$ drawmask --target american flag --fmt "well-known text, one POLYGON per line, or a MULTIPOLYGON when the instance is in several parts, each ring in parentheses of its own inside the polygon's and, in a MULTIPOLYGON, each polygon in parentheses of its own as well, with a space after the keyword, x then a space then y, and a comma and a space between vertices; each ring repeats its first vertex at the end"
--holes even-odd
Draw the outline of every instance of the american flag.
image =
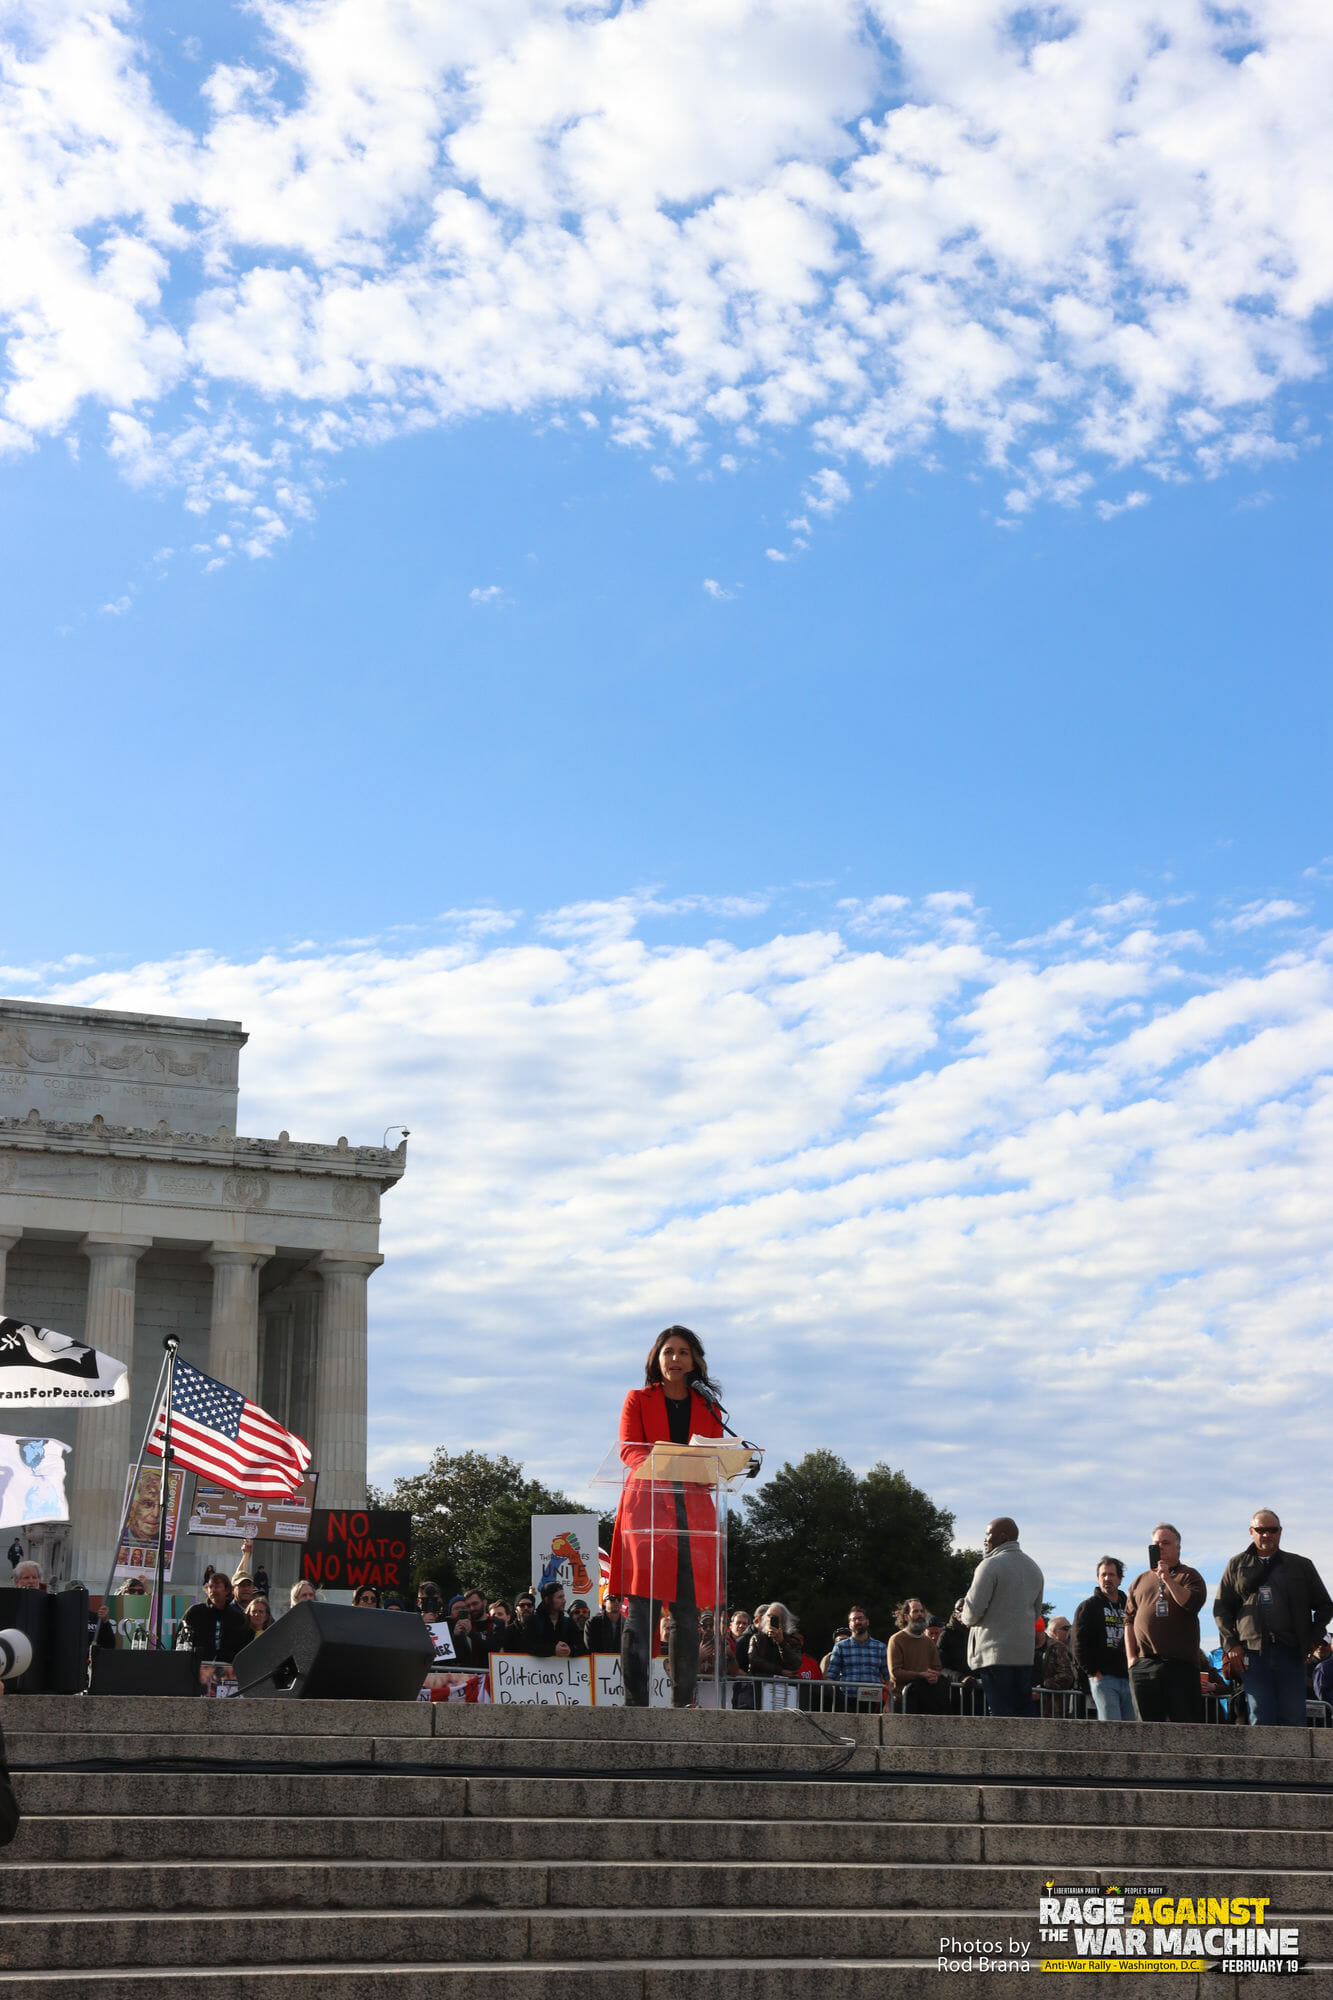
MULTIPOLYGON (((243 1495, 253 1497, 294 1495, 312 1459, 308 1446, 245 1396, 178 1359, 174 1367, 170 1448, 174 1459, 243 1495)), ((165 1414, 165 1396, 147 1449, 161 1457, 165 1414)))

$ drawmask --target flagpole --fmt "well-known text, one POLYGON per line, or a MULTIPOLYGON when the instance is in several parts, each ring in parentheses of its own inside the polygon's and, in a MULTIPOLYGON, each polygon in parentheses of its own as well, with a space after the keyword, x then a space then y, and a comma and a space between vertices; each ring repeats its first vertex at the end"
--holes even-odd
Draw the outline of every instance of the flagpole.
POLYGON ((109 1601, 114 1581, 117 1558, 128 1521, 128 1514, 147 1452, 147 1446, 156 1420, 163 1377, 169 1362, 164 1357, 153 1395, 148 1422, 131 1482, 112 1551, 111 1564, 103 1596, 103 1603, 109 1601))
POLYGON ((171 1422, 174 1375, 179 1339, 175 1334, 169 1334, 164 1339, 167 1374, 164 1410, 164 1433, 162 1443, 162 1463, 159 1502, 159 1523, 156 1573, 155 1644, 159 1651, 162 1647, 163 1596, 168 1506, 169 1469, 171 1452, 171 1422))

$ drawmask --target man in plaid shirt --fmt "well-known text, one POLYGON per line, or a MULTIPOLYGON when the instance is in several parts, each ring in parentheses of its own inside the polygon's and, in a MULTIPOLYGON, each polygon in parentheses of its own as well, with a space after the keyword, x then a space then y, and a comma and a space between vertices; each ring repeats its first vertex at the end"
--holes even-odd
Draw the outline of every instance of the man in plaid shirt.
MULTIPOLYGON (((830 1656, 825 1678, 833 1682, 870 1684, 875 1690, 874 1705, 879 1706, 878 1689, 888 1680, 887 1644, 870 1636, 870 1625, 867 1613, 860 1606, 852 1606, 848 1616, 852 1636, 837 1640, 830 1656)), ((861 1699, 870 1702, 869 1689, 861 1699)))

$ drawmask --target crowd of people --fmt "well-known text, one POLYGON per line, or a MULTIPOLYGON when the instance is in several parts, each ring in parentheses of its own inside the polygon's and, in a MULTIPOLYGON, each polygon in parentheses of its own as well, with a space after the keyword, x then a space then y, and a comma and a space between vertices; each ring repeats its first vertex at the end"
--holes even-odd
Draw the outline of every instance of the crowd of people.
MULTIPOLYGON (((1200 1616, 1209 1596, 1204 1576, 1182 1560, 1181 1535, 1167 1522, 1152 1529, 1149 1565, 1128 1582, 1120 1558, 1105 1554, 1096 1565, 1094 1588, 1070 1618, 1043 1615, 1044 1578, 1008 1516, 991 1521, 969 1589, 943 1617, 917 1595, 898 1604, 890 1637, 877 1637, 866 1609, 854 1604, 821 1659, 810 1652, 797 1615, 781 1600, 730 1613, 719 1632, 713 1611, 698 1610, 698 1681, 727 1683, 729 1707, 784 1705, 767 1692, 796 1688, 796 1706, 871 1709, 889 1704, 910 1714, 1095 1715, 1102 1721, 1203 1721, 1209 1696, 1216 1719, 1290 1725, 1305 1724, 1310 1700, 1333 1707, 1333 1603, 1313 1561, 1281 1547, 1281 1522, 1262 1508, 1251 1519, 1249 1544, 1225 1565, 1211 1606, 1220 1642, 1211 1656, 1203 1650, 1200 1616)), ((353 1606, 420 1616, 434 1635, 436 1653, 426 1692, 482 1700, 490 1661, 499 1652, 559 1659, 622 1653, 627 1600, 611 1599, 600 1609, 552 1582, 507 1602, 471 1588, 449 1598, 428 1579, 409 1600, 366 1584, 353 1593, 353 1606)), ((179 1620, 173 1644, 225 1669, 275 1619, 268 1579, 247 1541, 234 1572, 207 1570, 201 1597, 179 1620)), ((652 1648, 669 1675, 672 1661, 672 1607, 663 1604, 652 1648)), ((116 1645, 112 1606, 104 1605, 94 1619, 93 1644, 116 1645)), ((20 1588, 45 1588, 37 1563, 18 1559, 13 1579, 20 1588)), ((295 1584, 278 1612, 320 1595, 311 1582, 295 1584)))

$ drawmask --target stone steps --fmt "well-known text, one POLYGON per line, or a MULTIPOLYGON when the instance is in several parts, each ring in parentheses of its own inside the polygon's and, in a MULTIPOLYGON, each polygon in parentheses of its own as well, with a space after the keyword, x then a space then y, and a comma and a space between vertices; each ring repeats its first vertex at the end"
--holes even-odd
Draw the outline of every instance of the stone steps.
MULTIPOLYGON (((929 1910, 821 1908, 795 1911, 767 1908, 732 1910, 703 1906, 678 1911, 624 1907, 535 1910, 402 1910, 369 1905, 354 1911, 262 1911, 246 1914, 247 1941, 229 1946, 212 1908, 174 1913, 74 1914, 50 1921, 0 1916, 0 1969, 86 1969, 100 1963, 188 1967, 214 1961, 220 1951, 277 1965, 299 1965, 323 1956, 348 1965, 380 1957, 411 1964, 434 1957, 517 1963, 565 1956, 605 1963, 623 1956, 685 1960, 695 1956, 745 1963, 758 1954, 793 1961, 862 1957, 923 1959, 938 1954, 940 1937, 1035 1940, 1032 1909, 996 1910, 969 1906, 929 1910)), ((1302 1919, 1302 1936, 1312 1957, 1333 1958, 1333 1917, 1302 1919)))
MULTIPOLYGON (((282 1912, 377 1909, 461 1911, 486 1908, 508 1911, 571 1910, 692 1910, 701 1893, 701 1861, 580 1861, 554 1856, 542 1861, 285 1861, 276 1869, 271 1860, 205 1862, 173 1860, 103 1862, 92 1873, 83 1862, 15 1864, 3 1874, 5 1914, 36 1919, 130 1908, 162 1915, 207 1909, 282 1912)), ((964 1909, 972 1902, 986 1910, 1021 1911, 1031 1900, 1035 1864, 789 1861, 709 1861, 702 1882, 710 1906, 723 1911, 887 1910, 964 1909)), ((1328 1870, 1264 1869, 1264 1880, 1282 1911, 1319 1915, 1332 1902, 1328 1870)), ((1185 1870, 1154 1869, 1164 1893, 1192 1896, 1206 1867, 1210 1894, 1248 1895, 1254 1870, 1230 1871, 1207 1865, 1203 1857, 1185 1870)), ((1104 1865, 1086 1870, 1087 1879, 1105 1886, 1125 1871, 1104 1865)))
MULTIPOLYGON (((855 1959, 845 1954, 805 1964, 763 1954, 745 1961, 697 1959, 676 1961, 625 1956, 612 1965, 562 1957, 544 1962, 422 1961, 410 1966, 384 1959, 354 1966, 328 1961, 297 1967, 244 1966, 152 1967, 79 1974, 56 1971, 0 1976, 0 1988, 10 2000, 133 2000, 141 1992, 174 1996, 185 1990, 233 2000, 339 2000, 439 2000, 440 1994, 477 1995, 479 2000, 549 2000, 553 1992, 576 1994, 579 2000, 773 2000, 779 1993, 786 2000, 958 2000, 958 1977, 937 1971, 935 1960, 855 1959)), ((1248 2000, 1247 1982, 1231 1976, 1183 1974, 1170 1980, 1175 2000, 1248 2000)), ((1042 2000, 1095 2000, 1099 1993, 1123 1989, 1123 1981, 1055 1974, 1042 1976, 1042 2000)), ((975 2000, 1015 2000, 1014 1976, 973 1972, 965 1990, 975 2000)), ((1303 2000, 1325 2000, 1317 1973, 1299 1988, 1303 2000)))
MULTIPOLYGON (((1276 1915, 1301 1927, 1308 1996, 1333 1995, 1333 1764, 1327 1732, 1149 1728, 936 1718, 668 1713, 457 1708, 422 1704, 198 1702, 15 1697, 2 1712, 25 1822, 0 1861, 0 2000, 88 2000, 189 1986, 270 2000, 548 2000, 554 1981, 590 2000, 941 2000, 957 1979, 935 1969, 942 1938, 1028 1941, 1039 1961, 1035 1898, 1052 1870, 1093 1883, 1151 1879, 1169 1893, 1271 1894, 1276 1915)), ((1175 1976, 1173 1993, 1241 2000, 1254 1980, 1175 1976)), ((1042 1992, 1090 1999, 1120 1979, 1043 1974, 1042 1992)), ((967 1992, 1013 1991, 1013 1974, 972 1973, 967 1992)))
MULTIPOLYGON (((834 1853, 846 1863, 983 1863, 1081 1871, 1269 1868, 1275 1857, 1273 1828, 1141 1821, 1134 1824, 972 1821, 609 1819, 418 1817, 321 1818, 314 1815, 207 1820, 187 1815, 29 1815, 7 1855, 10 1864, 42 1862, 244 1861, 294 1856, 310 1861, 554 1862, 558 1861, 823 1863, 834 1853)), ((1333 1870, 1333 1830, 1282 1828, 1278 1857, 1285 1869, 1333 1870)), ((1158 1811, 1181 1801, 1165 1793, 1151 1799, 1158 1811)))

